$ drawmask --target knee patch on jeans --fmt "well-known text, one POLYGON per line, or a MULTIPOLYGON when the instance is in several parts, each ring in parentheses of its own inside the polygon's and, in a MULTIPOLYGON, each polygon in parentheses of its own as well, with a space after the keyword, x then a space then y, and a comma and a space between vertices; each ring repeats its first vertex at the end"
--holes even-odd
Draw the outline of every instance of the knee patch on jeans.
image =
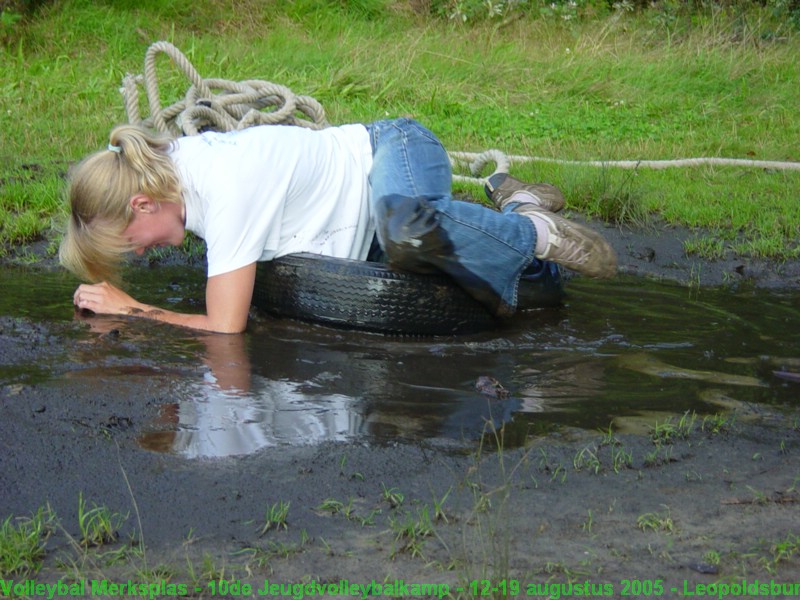
POLYGON ((388 258, 388 262, 396 267, 419 272, 432 272, 438 270, 433 265, 453 253, 453 245, 439 226, 439 215, 424 197, 408 197, 396 195, 390 195, 376 199, 375 206, 378 239, 388 258))

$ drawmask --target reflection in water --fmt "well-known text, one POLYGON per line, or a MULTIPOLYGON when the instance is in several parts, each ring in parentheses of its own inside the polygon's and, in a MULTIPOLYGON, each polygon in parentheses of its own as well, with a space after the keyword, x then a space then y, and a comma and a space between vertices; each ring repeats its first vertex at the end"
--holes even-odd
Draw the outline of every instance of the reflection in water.
POLYGON ((253 389, 248 393, 225 392, 210 376, 204 386, 192 386, 191 399, 162 407, 161 420, 169 429, 146 432, 139 437, 139 444, 150 450, 175 453, 188 457, 234 456, 248 454, 262 448, 292 441, 296 444, 312 444, 324 441, 341 441, 358 432, 361 425, 359 416, 350 409, 353 399, 335 395, 323 395, 313 398, 297 391, 295 383, 277 381, 254 381, 253 389))
MULTIPOLYGON (((38 378, 91 377, 92 385, 124 417, 125 405, 113 405, 117 384, 155 375, 161 390, 159 417, 142 428, 138 423, 139 443, 150 450, 192 457, 242 455, 273 445, 295 445, 346 440, 384 443, 398 440, 469 446, 488 429, 503 425, 505 445, 525 445, 532 436, 557 430, 624 428, 645 429, 655 421, 692 411, 705 414, 728 410, 752 419, 779 414, 782 406, 797 406, 800 387, 800 311, 797 293, 695 289, 621 277, 613 282, 571 281, 564 308, 520 315, 498 330, 473 336, 429 339, 403 339, 266 318, 255 319, 245 335, 206 335, 143 321, 94 317, 82 319, 67 355, 68 366, 37 364, 35 372, 22 359, 3 369, 15 384, 38 378), (503 393, 493 393, 484 382, 495 381, 503 393)), ((74 282, 60 275, 19 278, 17 273, 0 270, 0 282, 13 279, 15 293, 0 298, 0 316, 45 320, 72 318, 70 299, 74 282), (38 304, 19 300, 37 294, 64 300, 44 306, 42 315, 30 312, 38 304)), ((147 274, 134 294, 187 311, 194 310, 202 293, 203 275, 162 269, 147 274)))
POLYGON ((189 382, 184 394, 187 399, 162 407, 161 420, 169 429, 144 433, 139 439, 141 446, 152 450, 172 452, 191 457, 241 455, 291 440, 298 444, 311 444, 323 441, 340 441, 359 431, 361 418, 350 409, 353 398, 329 393, 305 394, 298 384, 284 380, 269 380, 253 374, 243 335, 200 335, 205 348, 205 361, 209 369, 201 382, 189 382))
MULTIPOLYGON (((522 404, 515 398, 487 399, 469 390, 454 393, 450 388, 419 385, 391 377, 392 364, 379 354, 367 353, 366 357, 359 357, 354 349, 287 344, 283 353, 269 353, 271 360, 264 368, 254 369, 245 345, 251 341, 251 354, 260 355, 260 339, 243 335, 209 336, 200 337, 206 347, 205 360, 209 369, 202 378, 184 383, 173 392, 180 400, 163 406, 157 424, 138 438, 140 445, 149 450, 174 453, 189 457, 233 456, 251 453, 261 448, 283 444, 304 445, 365 437, 371 439, 414 439, 437 436, 446 431, 457 439, 474 439, 489 422, 497 426, 510 420, 522 404), (394 385, 404 386, 405 402, 381 402, 379 398, 395 394, 394 385), (452 395, 452 402, 431 403, 426 400, 434 393, 452 395), (294 379, 301 375, 301 382, 280 377, 281 371, 292 366, 294 379), (273 373, 274 380, 261 375, 259 370, 273 373)), ((420 374, 418 369, 407 370, 406 361, 390 361, 402 372, 420 374)))

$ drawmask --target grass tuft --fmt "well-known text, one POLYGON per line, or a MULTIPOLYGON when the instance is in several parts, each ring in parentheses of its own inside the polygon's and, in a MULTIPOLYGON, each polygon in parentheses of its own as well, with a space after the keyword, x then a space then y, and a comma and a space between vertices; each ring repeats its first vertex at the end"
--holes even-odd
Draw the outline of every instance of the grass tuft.
POLYGON ((37 573, 45 556, 45 545, 53 530, 55 516, 49 507, 42 507, 29 517, 7 517, 0 526, 0 577, 4 578, 18 576, 26 576, 37 573))
POLYGON ((114 542, 119 538, 119 530, 127 518, 127 515, 122 515, 111 510, 104 506, 94 504, 90 509, 80 493, 78 504, 78 519, 81 535, 80 544, 85 547, 102 545, 114 542))

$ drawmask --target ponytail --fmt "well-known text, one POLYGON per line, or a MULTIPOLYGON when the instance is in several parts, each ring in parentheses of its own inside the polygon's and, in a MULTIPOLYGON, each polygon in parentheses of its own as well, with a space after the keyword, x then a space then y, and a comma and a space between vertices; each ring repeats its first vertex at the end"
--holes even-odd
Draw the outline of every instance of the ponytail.
POLYGON ((132 250, 131 244, 122 235, 133 217, 129 199, 140 192, 159 202, 182 203, 181 186, 169 155, 172 139, 132 125, 122 125, 111 131, 108 148, 85 158, 71 173, 68 191, 71 214, 59 252, 60 263, 80 278, 95 281, 116 278, 118 266, 123 254, 132 250))

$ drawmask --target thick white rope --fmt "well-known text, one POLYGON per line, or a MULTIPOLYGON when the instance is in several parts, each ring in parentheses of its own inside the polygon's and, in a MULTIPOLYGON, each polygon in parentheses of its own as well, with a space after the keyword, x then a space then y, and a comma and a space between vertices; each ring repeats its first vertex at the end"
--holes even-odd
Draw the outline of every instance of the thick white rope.
POLYGON ((185 56, 172 44, 162 41, 153 44, 146 53, 144 75, 125 75, 121 89, 129 122, 175 135, 195 135, 204 130, 229 131, 265 124, 289 124, 320 129, 328 126, 322 106, 312 97, 294 95, 287 87, 266 81, 254 80, 236 82, 219 79, 203 79, 185 56), (161 107, 156 70, 156 58, 159 53, 166 53, 192 83, 184 98, 165 108, 161 107), (139 112, 139 85, 145 86, 150 113, 149 118, 141 119, 139 112))
MULTIPOLYGON (((219 79, 203 79, 182 52, 169 42, 161 41, 151 45, 145 56, 144 75, 125 75, 121 89, 129 123, 140 125, 177 136, 194 135, 206 130, 231 131, 264 124, 290 124, 316 129, 329 127, 322 105, 312 97, 295 95, 289 88, 266 81, 252 80, 236 82, 219 79), (159 53, 167 54, 192 83, 184 98, 165 108, 161 107, 156 71, 156 58, 159 53), (139 110, 139 86, 144 86, 149 106, 150 116, 142 120, 139 110)), ((662 160, 581 161, 518 155, 508 155, 499 150, 491 149, 480 153, 464 152, 450 152, 449 156, 454 168, 468 169, 469 175, 453 174, 454 181, 482 184, 495 172, 508 172, 512 163, 543 162, 590 167, 634 169, 643 168, 660 169, 706 165, 733 166, 780 170, 800 170, 800 162, 769 161, 710 157, 662 160), (480 176, 492 162, 496 166, 490 175, 480 176)))
MULTIPOLYGON (((619 160, 609 161, 599 160, 589 161, 571 160, 519 155, 507 155, 506 159, 509 164, 532 162, 542 162, 580 166, 601 167, 614 167, 626 169, 648 168, 658 170, 680 167, 690 167, 706 165, 719 166, 737 166, 755 168, 783 170, 800 170, 800 162, 772 161, 711 157, 690 158, 666 160, 619 160)), ((451 156, 456 160, 467 162, 476 161, 488 153, 500 151, 488 151, 481 154, 466 152, 452 152, 451 156)))

